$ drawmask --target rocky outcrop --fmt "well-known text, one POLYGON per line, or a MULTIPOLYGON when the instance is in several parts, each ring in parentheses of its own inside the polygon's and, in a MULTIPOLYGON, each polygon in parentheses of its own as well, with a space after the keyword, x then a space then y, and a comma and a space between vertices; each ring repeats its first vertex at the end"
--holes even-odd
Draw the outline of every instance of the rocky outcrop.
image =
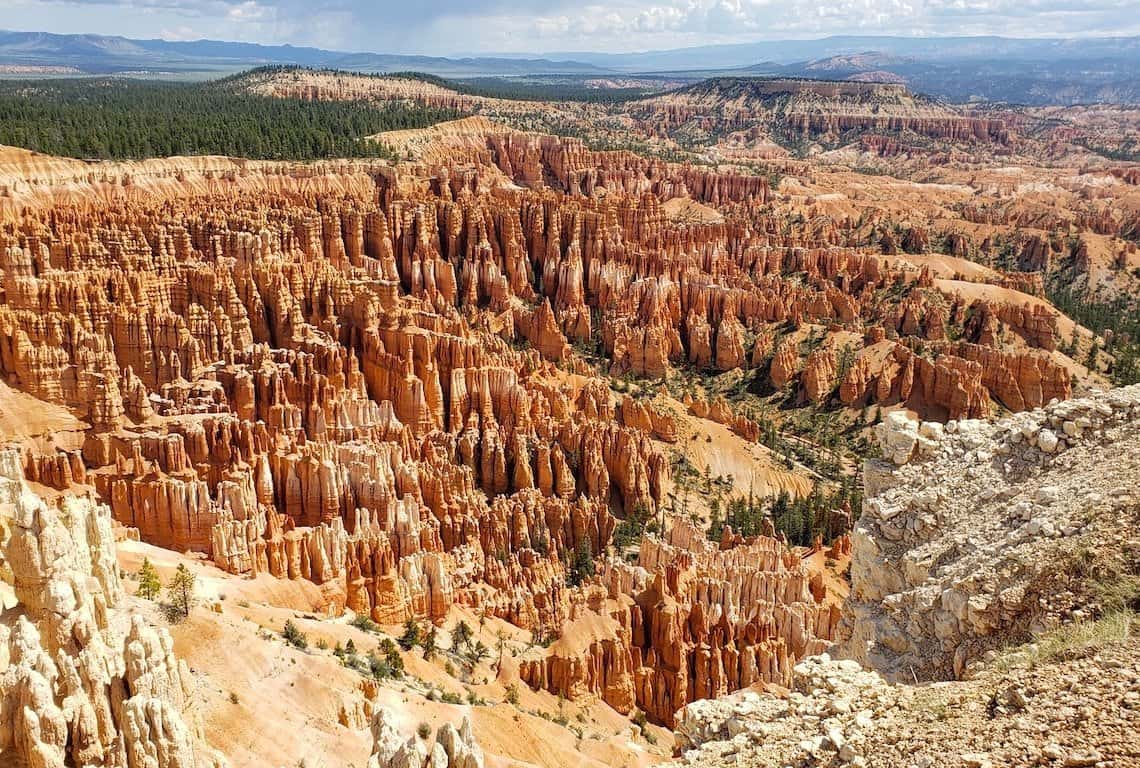
POLYGON ((777 347, 771 364, 769 374, 772 385, 778 389, 782 389, 788 385, 797 371, 800 361, 794 345, 790 342, 784 342, 777 347))
POLYGON ((960 344, 953 348, 953 353, 965 360, 978 363, 982 370, 982 384, 1004 405, 1013 412, 1037 408, 1055 399, 1066 399, 1072 395, 1071 377, 1065 367, 1054 360, 1049 356, 1039 352, 1003 352, 983 345, 969 344, 960 344))
POLYGON ((805 659, 793 668, 789 688, 766 686, 689 704, 676 715, 676 765, 803 764, 907 766, 934 763, 940 756, 965 765, 1130 763, 1136 756, 1126 709, 1116 701, 1136 699, 1135 640, 1099 635, 1090 647, 1075 639, 1092 627, 1115 625, 1117 614, 1095 626, 1086 619, 1105 609, 1102 590, 1086 582, 1090 574, 1117 567, 1134 555, 1134 543, 1122 542, 1119 531, 1140 522, 1136 481, 1140 476, 1140 385, 1061 402, 998 421, 917 422, 895 411, 877 429, 885 459, 866 463, 867 499, 852 540, 852 589, 832 652, 805 659), (1022 645, 1031 635, 1070 622, 1084 622, 1079 629, 1022 645), (1050 642, 1064 643, 1064 652, 1040 652, 1050 642), (928 679, 958 679, 928 685, 928 679), (1087 716, 1072 717, 1081 706, 1087 716))
POLYGON ((700 418, 705 418, 724 425, 746 440, 754 442, 758 440, 760 435, 760 425, 745 414, 735 411, 730 403, 722 396, 714 397, 711 403, 701 398, 693 398, 686 393, 683 402, 687 407, 690 413, 700 418))
POLYGON ((837 373, 835 353, 829 349, 821 349, 813 352, 807 357, 802 377, 802 382, 805 393, 810 400, 816 403, 823 403, 835 389, 837 373))
POLYGON ((594 211, 538 194, 504 201, 440 196, 393 199, 402 182, 378 172, 367 195, 346 187, 339 196, 284 178, 280 193, 228 201, 226 222, 211 219, 223 195, 211 186, 178 202, 178 213, 113 199, 97 210, 76 206, 70 216, 51 219, 27 210, 30 235, 4 247, 14 267, 39 253, 42 268, 6 271, 9 286, 0 313, 10 343, 0 346, 0 367, 14 385, 44 399, 81 409, 92 423, 81 455, 28 458, 34 476, 60 488, 87 478, 110 505, 116 519, 158 546, 204 553, 229 572, 314 580, 333 608, 351 607, 381 621, 443 616, 454 602, 479 603, 524 621, 550 620, 557 611, 550 594, 567 556, 584 540, 601 553, 613 526, 607 505, 657 507, 669 465, 649 436, 675 441, 677 425, 664 412, 626 413, 626 427, 616 426, 609 391, 595 378, 578 385, 554 382, 552 362, 567 364, 571 343, 592 336, 582 259, 599 257, 591 236, 618 208, 594 211))
POLYGON ((744 329, 734 315, 728 315, 720 324, 717 330, 715 364, 718 369, 724 371, 742 367, 745 363, 744 329))
POLYGON ((469 720, 464 717, 458 729, 446 722, 437 730, 434 742, 430 743, 414 734, 406 740, 402 740, 395 725, 397 716, 386 707, 379 706, 373 714, 370 727, 373 741, 372 752, 367 763, 368 768, 481 768, 484 764, 483 752, 474 738, 469 720))
POLYGON ((876 673, 863 670, 858 663, 850 660, 834 660, 826 654, 805 659, 794 667, 789 691, 775 688, 759 692, 751 690, 718 699, 696 701, 686 706, 678 715, 675 737, 675 751, 683 753, 687 764, 694 765, 718 764, 717 758, 727 751, 742 752, 760 765, 795 764, 800 761, 825 762, 863 766, 870 764, 863 755, 862 742, 871 740, 877 724, 874 716, 895 705, 900 695, 876 673))
POLYGON ((620 408, 620 416, 623 424, 653 435, 658 439, 671 443, 678 439, 678 431, 677 420, 673 414, 655 406, 651 403, 645 403, 631 396, 627 396, 622 400, 620 408))
POLYGON ((895 412, 877 429, 886 461, 868 461, 865 471, 865 502, 852 537, 851 593, 840 633, 842 651, 890 676, 930 678, 962 677, 987 650, 1050 627, 1069 615, 1081 598, 1076 583, 1056 584, 1067 575, 1065 550, 1109 550, 1123 520, 1135 516, 1136 449, 1140 442, 1140 387, 1135 386, 1059 403, 994 422, 970 420, 921 425, 895 412))
POLYGON ((1009 409, 1017 411, 1039 407, 1052 399, 1070 397, 1072 390, 1071 379, 1064 367, 1043 353, 1032 351, 1005 352, 988 346, 961 342, 941 345, 937 354, 926 357, 899 343, 883 342, 876 348, 869 348, 857 356, 840 383, 839 395, 841 402, 849 405, 902 403, 927 416, 955 419, 984 417, 993 411, 991 397, 1009 409))
POLYGON ((153 627, 140 615, 131 616, 120 606, 124 599, 115 559, 110 510, 87 497, 65 496, 53 507, 32 493, 23 480, 19 451, 10 448, 0 451, 0 493, 8 535, 1 560, 19 606, 0 617, 0 639, 6 661, 0 669, 0 700, 8 719, 0 734, 0 763, 58 768, 70 765, 96 767, 206 768, 218 764, 201 743, 190 707, 193 684, 188 668, 174 656, 171 638, 165 629, 153 627))
POLYGON ((889 683, 850 660, 836 660, 825 654, 807 659, 794 670, 793 689, 749 690, 724 699, 696 702, 687 707, 678 727, 677 750, 684 754, 668 765, 725 768, 741 765, 789 765, 812 764, 899 768, 943 762, 964 766, 1132 764, 1140 754, 1140 749, 1130 737, 1132 714, 1116 700, 1131 701, 1139 691, 1135 639, 1102 644, 1093 652, 1076 653, 1074 658, 1029 661, 1035 650, 1012 653, 968 681, 951 681, 937 685, 889 683), (1083 708, 1088 717, 1072 717, 1083 708))

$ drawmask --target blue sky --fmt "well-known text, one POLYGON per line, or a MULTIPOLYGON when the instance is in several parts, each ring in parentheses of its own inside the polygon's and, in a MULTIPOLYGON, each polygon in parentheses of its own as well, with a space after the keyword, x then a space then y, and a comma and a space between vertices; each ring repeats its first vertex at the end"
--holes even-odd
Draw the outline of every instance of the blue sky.
POLYGON ((1023 37, 1140 34, 1140 19, 1134 0, 795 0, 616 0, 606 3, 527 0, 173 0, 0 0, 0 28, 68 33, 89 32, 151 38, 182 39, 206 38, 316 46, 344 50, 445 55, 478 52, 629 51, 773 39, 806 38, 848 33, 918 35, 996 34, 1023 37))

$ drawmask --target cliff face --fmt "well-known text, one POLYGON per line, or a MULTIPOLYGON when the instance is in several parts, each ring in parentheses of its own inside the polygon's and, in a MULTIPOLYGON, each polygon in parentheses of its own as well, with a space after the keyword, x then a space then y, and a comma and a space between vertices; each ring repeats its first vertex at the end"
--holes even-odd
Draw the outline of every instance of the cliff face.
POLYGON ((85 497, 66 496, 53 507, 36 496, 23 481, 18 450, 0 450, 0 495, 7 534, 0 561, 18 604, 0 617, 0 645, 4 656, 0 671, 0 710, 6 714, 0 733, 0 763, 58 768, 71 765, 110 768, 149 766, 157 768, 205 768, 219 764, 202 744, 191 707, 193 684, 188 668, 174 656, 170 634, 125 611, 115 558, 110 509, 85 497))
POLYGON ((830 652, 802 660, 792 670, 789 688, 756 688, 689 704, 677 714, 675 750, 684 756, 669 765, 878 765, 902 768, 944 760, 963 765, 1132 764, 1140 757, 1130 704, 1140 695, 1134 617, 1123 603, 1134 599, 1137 540, 1121 533, 1140 523, 1140 385, 1060 402, 999 420, 917 422, 896 411, 877 429, 884 459, 866 462, 866 500, 852 540, 851 591, 830 652))
POLYGON ((987 119, 964 115, 952 108, 909 93, 903 85, 862 82, 819 82, 771 79, 721 78, 706 81, 675 92, 650 98, 635 105, 632 112, 641 120, 665 134, 680 130, 709 129, 740 131, 759 125, 774 134, 784 132, 818 140, 835 140, 846 134, 868 132, 907 133, 959 142, 1006 144, 1011 140, 1011 127, 1004 119, 987 119))
POLYGON ((878 428, 885 460, 867 462, 865 507, 853 533, 852 588, 839 635, 842 651, 892 677, 960 678, 988 651, 1048 628, 1098 601, 1079 569, 1095 569, 1092 563, 1077 564, 1078 552, 1109 559, 1119 546, 1116 530, 1137 523, 1137 449, 1140 439, 1140 387, 1135 386, 1059 403, 994 422, 967 420, 942 424, 917 423, 896 412, 878 428))
POLYGON ((944 414, 950 419, 983 417, 992 413, 994 400, 1015 411, 1039 407, 1056 398, 1068 398, 1071 394, 1071 380, 1065 368, 1045 354, 1029 350, 1005 352, 991 347, 966 343, 932 345, 936 353, 931 357, 919 356, 909 347, 898 343, 884 342, 877 351, 870 349, 858 356, 841 381, 838 395, 841 402, 850 405, 901 402, 927 414, 944 414))

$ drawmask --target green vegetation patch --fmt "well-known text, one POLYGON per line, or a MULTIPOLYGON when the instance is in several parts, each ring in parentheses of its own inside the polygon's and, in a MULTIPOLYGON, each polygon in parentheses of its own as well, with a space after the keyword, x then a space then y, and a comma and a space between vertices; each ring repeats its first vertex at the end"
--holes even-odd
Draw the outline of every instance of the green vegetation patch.
MULTIPOLYGON (((1113 356, 1113 361, 1107 373, 1115 385, 1122 386, 1140 383, 1140 304, 1134 297, 1124 296, 1108 300, 1103 300, 1077 292, 1059 280, 1052 280, 1047 285, 1047 296, 1057 309, 1083 326, 1102 336, 1107 336, 1108 341, 1103 351, 1113 356)), ((1095 343, 1083 362, 1090 367, 1099 367, 1098 362, 1099 345, 1095 343)), ((1075 353, 1075 345, 1071 341, 1066 351, 1075 353)))
POLYGON ((225 155, 255 159, 307 160, 343 157, 386 157, 390 150, 364 137, 387 130, 421 128, 461 116, 453 110, 430 108, 409 103, 317 102, 259 96, 238 91, 231 80, 202 83, 174 83, 107 78, 45 81, 0 81, 0 142, 54 155, 86 159, 139 159, 177 155, 225 155))

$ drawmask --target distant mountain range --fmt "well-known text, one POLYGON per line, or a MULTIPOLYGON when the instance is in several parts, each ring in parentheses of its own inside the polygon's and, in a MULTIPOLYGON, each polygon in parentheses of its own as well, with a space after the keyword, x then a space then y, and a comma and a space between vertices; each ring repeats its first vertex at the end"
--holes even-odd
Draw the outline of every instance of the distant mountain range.
POLYGON ((548 78, 554 76, 582 80, 632 74, 668 76, 671 80, 692 81, 718 75, 764 75, 904 83, 913 90, 953 102, 996 101, 1035 104, 1067 104, 1097 102, 1140 103, 1140 37, 1065 39, 1030 39, 995 37, 953 37, 913 38, 874 36, 837 36, 814 40, 785 40, 621 54, 578 52, 441 57, 331 51, 317 48, 202 40, 181 42, 85 34, 77 35, 0 31, 0 73, 27 77, 30 68, 42 68, 43 75, 58 75, 70 69, 87 74, 131 74, 180 77, 210 77, 264 65, 287 64, 368 72, 416 71, 452 78, 548 78))
POLYGON ((1012 56, 945 58, 907 56, 871 51, 855 54, 843 54, 801 63, 782 65, 770 62, 733 70, 736 74, 902 83, 911 90, 956 103, 984 101, 1032 105, 1103 103, 1140 104, 1140 52, 1135 51, 1131 57, 1115 52, 1094 51, 1089 53, 1099 58, 1064 57, 1020 58, 1012 56))
POLYGON ((588 63, 521 57, 470 57, 456 58, 331 51, 317 48, 204 40, 186 41, 145 40, 103 35, 0 31, 0 65, 72 67, 91 74, 108 74, 128 72, 167 73, 190 73, 233 72, 258 66, 281 64, 375 72, 420 71, 447 77, 500 76, 546 74, 607 74, 607 70, 588 63))
MULTIPOLYGON (((657 71, 736 68, 763 62, 785 65, 871 51, 886 55, 931 61, 968 60, 1040 61, 1075 60, 1140 60, 1140 37, 1043 39, 1011 38, 992 36, 950 37, 832 36, 814 40, 778 40, 741 44, 712 45, 646 52, 613 54, 580 52, 548 53, 547 57, 571 60, 618 71, 657 71)), ((497 57, 511 54, 493 54, 497 57)))

